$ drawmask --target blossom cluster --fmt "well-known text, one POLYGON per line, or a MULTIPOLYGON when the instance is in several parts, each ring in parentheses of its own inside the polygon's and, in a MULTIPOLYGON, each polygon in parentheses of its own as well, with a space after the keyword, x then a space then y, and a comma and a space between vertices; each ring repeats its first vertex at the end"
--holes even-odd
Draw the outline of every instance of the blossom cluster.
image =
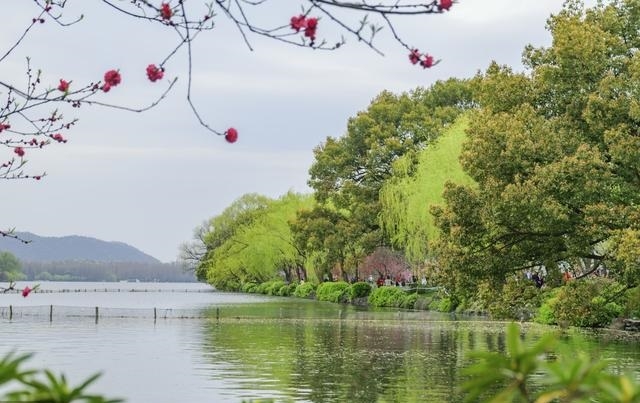
POLYGON ((300 32, 300 30, 304 30, 304 36, 310 38, 311 42, 315 41, 318 22, 318 18, 314 17, 308 18, 304 15, 300 15, 291 17, 290 24, 291 28, 297 32, 300 32))
POLYGON ((154 82, 163 78, 164 72, 163 68, 159 68, 154 64, 149 64, 146 69, 146 73, 148 78, 151 82, 154 82))
POLYGON ((411 63, 415 65, 419 63, 423 68, 430 68, 438 63, 434 59, 434 57, 426 53, 420 53, 418 49, 412 49, 409 55, 409 59, 411 63))
POLYGON ((120 73, 116 70, 108 70, 104 75, 104 83, 102 87, 101 86, 102 91, 107 92, 112 88, 110 87, 115 87, 121 83, 121 77, 120 73))
POLYGON ((160 14, 163 20, 170 20, 173 15, 173 11, 168 3, 162 3, 161 6, 160 10, 160 14))

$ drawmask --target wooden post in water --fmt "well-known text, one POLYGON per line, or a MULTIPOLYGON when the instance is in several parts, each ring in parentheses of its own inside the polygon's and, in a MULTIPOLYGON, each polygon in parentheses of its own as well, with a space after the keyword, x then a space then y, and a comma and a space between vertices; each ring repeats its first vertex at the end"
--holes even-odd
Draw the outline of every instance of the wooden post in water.
POLYGON ((156 321, 157 317, 157 311, 155 306, 154 308, 154 322, 156 321))
POLYGON ((53 305, 50 305, 49 319, 51 323, 52 321, 53 305))
POLYGON ((219 320, 220 314, 220 310, 218 306, 216 309, 216 320, 219 320))
POLYGON ((96 305, 95 310, 95 322, 97 325, 98 321, 99 313, 99 309, 96 305))
POLYGON ((13 311, 12 309, 12 305, 10 305, 9 308, 9 319, 12 320, 13 311))

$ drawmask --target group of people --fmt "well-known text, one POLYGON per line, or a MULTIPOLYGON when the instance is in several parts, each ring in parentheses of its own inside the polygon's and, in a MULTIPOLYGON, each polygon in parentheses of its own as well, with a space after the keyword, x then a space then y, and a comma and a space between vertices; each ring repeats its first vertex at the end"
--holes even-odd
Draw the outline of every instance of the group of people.
POLYGON ((530 280, 534 282, 536 287, 541 289, 544 284, 544 276, 543 274, 536 271, 532 272, 528 270, 525 271, 525 276, 527 280, 530 280))
MULTIPOLYGON (((375 283, 378 287, 385 286, 399 286, 403 287, 407 285, 411 284, 403 278, 398 277, 393 279, 388 275, 384 276, 380 274, 375 283)), ((427 280, 423 276, 420 282, 423 287, 427 285, 427 280)), ((368 277, 368 281, 371 285, 374 283, 372 274, 368 277)), ((413 276, 412 280, 412 284, 416 284, 419 282, 416 276, 413 276)))
MULTIPOLYGON (((541 288, 544 286, 545 282, 544 274, 540 272, 536 271, 532 272, 527 270, 525 273, 526 279, 534 282, 537 288, 541 288)), ((564 284, 573 278, 573 277, 569 270, 562 270, 562 277, 564 284)))

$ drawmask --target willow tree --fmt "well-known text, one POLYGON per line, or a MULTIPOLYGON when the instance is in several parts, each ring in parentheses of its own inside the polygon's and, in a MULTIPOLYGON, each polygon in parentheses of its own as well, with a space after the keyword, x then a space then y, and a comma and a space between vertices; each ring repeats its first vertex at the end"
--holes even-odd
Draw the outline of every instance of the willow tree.
POLYGON ((442 232, 438 245, 440 262, 454 280, 490 278, 499 284, 508 275, 524 268, 543 265, 554 275, 560 262, 573 265, 586 275, 600 266, 607 266, 613 275, 623 278, 629 286, 638 284, 640 269, 637 252, 632 249, 638 242, 640 216, 640 52, 640 0, 610 1, 586 10, 579 1, 568 1, 561 12, 548 20, 548 28, 553 36, 552 46, 544 48, 527 47, 523 55, 528 72, 518 73, 494 64, 477 79, 477 98, 481 109, 472 115, 468 131, 469 137, 461 156, 463 167, 479 186, 448 185, 445 191, 446 207, 436 211, 438 225, 442 232), (580 268, 581 261, 591 263, 580 268))
POLYGON ((288 222, 294 219, 298 210, 311 207, 313 201, 312 197, 292 193, 288 193, 276 200, 254 194, 244 195, 233 203, 219 215, 210 220, 208 230, 203 237, 206 252, 196 269, 198 278, 206 281, 220 289, 236 289, 245 282, 263 282, 281 275, 288 281, 306 278, 305 263, 305 256, 294 244, 288 222))
POLYGON ((3 251, 5 252, 0 252, 0 281, 15 281, 23 279, 25 277, 22 271, 22 266, 20 262, 16 256, 9 252, 3 251))
MULTIPOLYGON (((323 212, 327 213, 326 221, 334 222, 333 232, 342 230, 340 237, 350 249, 341 260, 351 262, 350 266, 357 268, 360 261, 377 247, 387 244, 378 219, 381 209, 379 195, 382 186, 391 175, 393 162, 406 155, 414 162, 416 153, 438 137, 444 127, 454 121, 460 111, 471 105, 468 82, 454 79, 445 82, 439 82, 429 88, 419 88, 412 92, 398 95, 385 91, 372 101, 367 109, 349 120, 345 135, 338 138, 328 137, 325 142, 314 150, 315 159, 310 170, 309 185, 314 188, 319 210, 312 214, 316 220, 323 212), (340 214, 339 220, 331 214, 340 214)), ((320 232, 314 237, 322 237, 320 232)))
MULTIPOLYGON (((254 222, 259 214, 266 209, 270 199, 264 196, 253 193, 243 195, 226 208, 222 213, 212 218, 198 227, 194 231, 194 240, 190 243, 182 246, 182 257, 189 256, 190 263, 194 269, 197 279, 201 281, 208 281, 210 268, 218 258, 216 254, 238 231, 254 222), (198 253, 191 253, 194 249, 198 253)), ((228 276, 235 279, 240 278, 235 274, 229 271, 228 276)))
POLYGON ((430 256, 428 245, 430 240, 434 240, 439 235, 429 208, 444 203, 442 195, 446 181, 463 184, 472 182, 467 174, 463 171, 459 161, 459 157, 463 142, 466 138, 465 130, 468 126, 468 117, 462 116, 442 134, 438 140, 419 152, 416 163, 406 156, 399 159, 393 164, 392 176, 387 180, 380 191, 381 211, 379 217, 382 226, 394 247, 402 251, 414 268, 421 267, 430 256))

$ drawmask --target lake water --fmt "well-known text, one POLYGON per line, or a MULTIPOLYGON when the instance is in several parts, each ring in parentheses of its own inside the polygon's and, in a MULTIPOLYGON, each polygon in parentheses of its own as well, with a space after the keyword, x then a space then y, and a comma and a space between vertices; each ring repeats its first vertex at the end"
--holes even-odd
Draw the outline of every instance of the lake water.
MULTIPOLYGON (((468 352, 472 350, 501 350, 504 346, 504 324, 423 312, 369 311, 347 306, 297 299, 212 292, 207 285, 197 284, 93 283, 40 283, 44 292, 23 298, 18 294, 0 294, 0 354, 13 350, 36 353, 29 365, 64 372, 73 383, 79 383, 94 372, 104 373, 90 391, 125 398, 129 403, 163 402, 239 402, 244 399, 273 398, 279 401, 344 402, 459 402, 462 396, 455 386, 462 378, 459 370, 469 363, 468 352), (12 306, 9 320, 7 306, 12 306)), ((640 379, 640 346, 627 344, 599 342, 587 332, 575 332, 567 342, 611 361, 613 371, 634 371, 640 379)), ((526 332, 538 334, 548 328, 531 326, 526 332)))

